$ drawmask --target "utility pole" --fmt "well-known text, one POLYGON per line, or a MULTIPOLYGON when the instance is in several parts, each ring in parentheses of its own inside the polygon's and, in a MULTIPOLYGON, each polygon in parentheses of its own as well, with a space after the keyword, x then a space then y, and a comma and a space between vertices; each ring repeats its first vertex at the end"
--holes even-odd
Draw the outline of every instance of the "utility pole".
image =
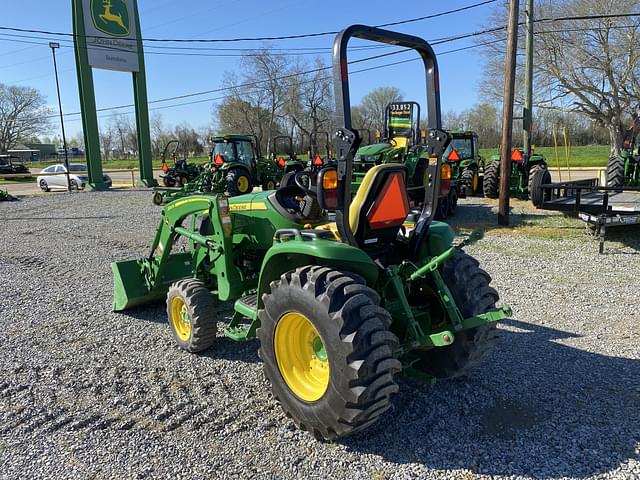
POLYGON ((525 13, 525 30, 526 34, 525 39, 525 97, 523 117, 523 125, 524 129, 523 140, 523 148, 525 155, 531 156, 531 143, 533 90, 533 0, 526 0, 525 13))
POLYGON ((500 181, 498 223, 505 226, 509 225, 509 189, 511 165, 511 149, 514 95, 516 64, 517 38, 519 7, 519 0, 510 0, 509 5, 509 15, 507 45, 505 65, 502 129, 500 181))
POLYGON ((63 112, 62 109, 58 74, 55 50, 60 47, 60 44, 56 42, 50 42, 48 46, 52 49, 54 68, 56 81, 57 93, 58 100, 61 125, 63 143, 63 147, 65 155, 64 163, 66 172, 66 176, 68 191, 71 191, 70 176, 69 169, 70 169, 68 157, 68 151, 64 126, 63 112))

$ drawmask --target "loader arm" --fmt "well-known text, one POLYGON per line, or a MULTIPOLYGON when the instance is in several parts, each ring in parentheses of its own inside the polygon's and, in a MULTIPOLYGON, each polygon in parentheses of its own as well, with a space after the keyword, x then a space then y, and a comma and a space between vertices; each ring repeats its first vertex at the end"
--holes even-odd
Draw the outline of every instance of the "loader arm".
POLYGON ((212 287, 220 300, 225 301, 239 295, 242 283, 240 272, 233 263, 232 244, 232 221, 227 197, 222 195, 214 196, 194 196, 176 200, 165 207, 151 247, 151 251, 148 257, 142 259, 111 263, 114 276, 114 311, 123 310, 162 299, 170 285, 177 280, 197 275, 200 265, 207 259, 211 265, 208 269, 215 276, 216 282, 212 287), (208 215, 212 233, 204 235, 182 226, 183 221, 193 215, 208 215), (186 237, 191 243, 190 252, 172 253, 172 248, 178 236, 186 237))

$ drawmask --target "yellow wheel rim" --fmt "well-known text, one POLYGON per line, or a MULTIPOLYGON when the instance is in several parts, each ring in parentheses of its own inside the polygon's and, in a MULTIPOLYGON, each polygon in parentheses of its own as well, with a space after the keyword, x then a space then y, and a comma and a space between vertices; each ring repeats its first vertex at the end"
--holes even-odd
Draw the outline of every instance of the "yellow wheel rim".
POLYGON ((181 297, 175 297, 171 300, 170 307, 170 321, 177 335, 182 341, 186 341, 189 339, 191 332, 191 321, 188 309, 184 301, 181 297))
POLYGON ((473 192, 477 191, 479 179, 479 176, 477 172, 474 172, 472 179, 472 188, 473 192))
POLYGON ((243 175, 242 175, 238 178, 237 182, 237 186, 239 191, 243 192, 247 191, 249 186, 249 182, 247 177, 243 175))
POLYGON ((272 180, 270 180, 267 184, 267 189, 270 190, 274 190, 275 188, 275 182, 272 180))
POLYGON ((318 332, 311 322, 303 315, 297 312, 290 312, 283 315, 277 323, 274 339, 274 350, 279 370, 289 389, 299 398, 304 401, 311 402, 319 400, 325 393, 329 384, 329 362, 323 342, 318 332))

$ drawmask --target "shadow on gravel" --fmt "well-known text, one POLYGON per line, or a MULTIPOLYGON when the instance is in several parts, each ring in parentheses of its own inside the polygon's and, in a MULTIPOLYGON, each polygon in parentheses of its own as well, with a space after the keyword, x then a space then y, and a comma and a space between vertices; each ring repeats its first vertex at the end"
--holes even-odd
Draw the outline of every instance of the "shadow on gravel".
MULTIPOLYGON (((605 249, 604 254, 626 255, 640 255, 640 225, 635 225, 633 226, 623 226, 607 229, 606 234, 605 249), (617 242, 623 244, 623 248, 612 247, 610 242, 617 242)), ((593 244, 597 246, 595 239, 593 244)))
POLYGON ((5 217, 1 219, 4 221, 25 221, 38 220, 51 221, 84 220, 109 219, 120 218, 113 216, 77 216, 75 217, 5 217))
MULTIPOLYGON (((578 478, 610 472, 628 460, 640 458, 635 449, 640 439, 640 360, 621 358, 580 350, 557 342, 571 343, 576 335, 553 329, 512 320, 505 323, 511 330, 500 330, 501 342, 482 371, 468 379, 438 383, 432 389, 409 382, 402 382, 400 393, 394 400, 395 408, 380 422, 365 432, 340 441, 348 450, 378 455, 388 461, 400 464, 417 463, 439 470, 464 469, 487 475, 513 475, 537 478, 566 477, 578 478)), ((625 332, 610 332, 619 336, 625 332)))
MULTIPOLYGON (((455 214, 444 221, 455 228, 471 229, 480 227, 489 230, 505 228, 505 227, 498 225, 496 205, 481 203, 461 204, 455 214)), ((510 212, 510 226, 506 228, 532 225, 540 224, 544 224, 550 220, 563 219, 563 216, 555 212, 551 212, 542 210, 530 209, 515 208, 512 206, 510 212)), ((482 202, 481 198, 478 202, 482 202)))
MULTIPOLYGON (((260 361, 257 352, 259 344, 258 340, 254 340, 243 342, 237 342, 228 338, 223 336, 222 330, 227 324, 231 317, 232 310, 226 308, 219 319, 218 328, 218 336, 214 345, 210 348, 203 352, 198 353, 197 355, 214 359, 223 359, 233 361, 239 361, 247 363, 256 363, 260 361)), ((124 314, 137 320, 147 321, 160 324, 167 324, 167 317, 166 308, 164 302, 154 304, 125 311, 124 314)), ((168 329, 166 334, 171 335, 168 329)))

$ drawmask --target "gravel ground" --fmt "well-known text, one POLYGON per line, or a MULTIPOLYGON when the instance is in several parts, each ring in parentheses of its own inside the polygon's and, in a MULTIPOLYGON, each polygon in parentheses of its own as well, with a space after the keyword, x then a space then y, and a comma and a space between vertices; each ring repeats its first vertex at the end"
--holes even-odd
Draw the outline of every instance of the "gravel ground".
MULTIPOLYGON (((111 313, 111 261, 139 257, 147 252, 160 213, 145 191, 120 191, 51 195, 0 204, 0 354, 0 478, 352 478, 356 479, 411 478, 640 478, 640 364, 638 291, 640 264, 640 230, 634 229, 616 233, 603 256, 597 254, 597 243, 583 235, 581 225, 558 216, 535 215, 520 204, 514 219, 519 226, 511 235, 499 229, 469 250, 491 274, 503 300, 514 307, 514 318, 500 325, 500 343, 483 368, 467 379, 439 383, 432 388, 401 378, 401 390, 385 419, 367 431, 335 443, 318 443, 307 433, 295 430, 268 391, 256 353, 257 342, 238 344, 223 339, 204 355, 191 355, 177 349, 170 335, 162 304, 121 314, 111 313)), ((453 221, 457 226, 494 221, 489 206, 466 200, 453 221)))

